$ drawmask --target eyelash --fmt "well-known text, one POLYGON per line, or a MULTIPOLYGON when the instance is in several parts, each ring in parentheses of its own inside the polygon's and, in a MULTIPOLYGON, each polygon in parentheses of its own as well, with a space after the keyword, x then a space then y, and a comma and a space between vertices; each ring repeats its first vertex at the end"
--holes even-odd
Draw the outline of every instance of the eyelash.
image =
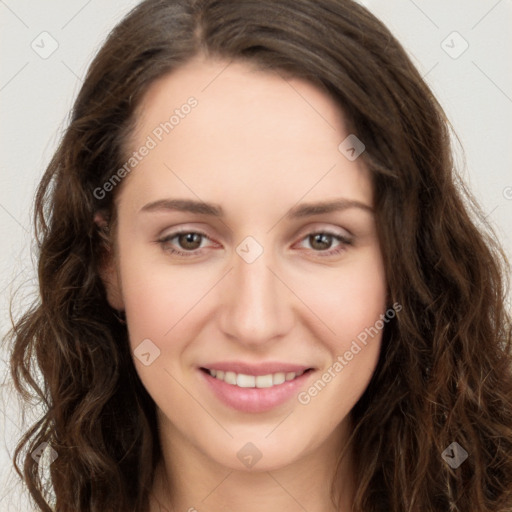
MULTIPOLYGON (((200 231, 180 230, 169 234, 157 241, 165 251, 171 254, 186 257, 192 257, 200 255, 202 253, 202 249, 196 249, 192 251, 186 251, 186 252, 166 246, 173 239, 180 235, 187 234, 196 234, 208 239, 210 239, 206 234, 200 231)), ((330 249, 323 251, 319 251, 311 250, 316 253, 321 257, 327 257, 336 255, 346 250, 346 246, 352 245, 352 241, 346 237, 327 230, 315 231, 308 234, 300 240, 301 241, 313 236, 321 234, 329 236, 341 243, 336 249, 330 249)))

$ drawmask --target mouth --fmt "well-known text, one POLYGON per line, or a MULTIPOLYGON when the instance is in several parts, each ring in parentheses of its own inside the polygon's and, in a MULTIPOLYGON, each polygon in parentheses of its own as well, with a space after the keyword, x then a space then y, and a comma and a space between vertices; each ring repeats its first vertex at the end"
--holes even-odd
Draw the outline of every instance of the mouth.
POLYGON ((313 368, 309 368, 295 372, 294 371, 270 373, 263 375, 255 375, 243 373, 239 373, 232 371, 225 371, 217 369, 199 368, 204 372, 216 379, 224 382, 230 385, 239 387, 240 388, 271 388, 296 379, 309 372, 313 371, 313 368))
POLYGON ((218 363, 197 368, 205 385, 205 394, 231 408, 244 413, 261 413, 270 411, 283 404, 290 403, 309 382, 315 372, 315 368, 304 366, 275 363, 270 363, 259 365, 251 365, 244 363, 228 363, 218 363))

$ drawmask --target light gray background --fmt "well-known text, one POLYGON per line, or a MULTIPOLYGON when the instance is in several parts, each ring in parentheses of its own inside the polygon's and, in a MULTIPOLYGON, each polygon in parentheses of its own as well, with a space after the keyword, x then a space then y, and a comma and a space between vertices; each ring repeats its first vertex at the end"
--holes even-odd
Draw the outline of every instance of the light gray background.
MULTIPOLYGON (((36 185, 50 159, 66 124, 67 117, 88 65, 109 31, 123 15, 138 2, 134 0, 56 0, 41 2, 26 0, 0 0, 0 107, 1 111, 0 206, 1 247, 0 252, 0 336, 9 328, 9 297, 18 287, 26 305, 35 291, 35 273, 31 256, 33 233, 31 224, 32 202, 36 185), (51 39, 42 32, 48 32, 59 46, 48 58, 43 58, 32 48, 32 44, 42 52, 51 50, 51 39)), ((512 69, 511 63, 512 35, 512 0, 430 0, 367 0, 362 2, 386 24, 402 43, 442 104, 460 140, 466 156, 464 164, 461 148, 456 148, 457 160, 463 175, 498 234, 508 254, 512 258, 512 170, 512 69), (454 59, 467 43, 467 50, 454 59)), ((8 387, 3 385, 0 415, 0 512, 29 510, 10 463, 14 442, 21 434, 21 413, 8 387)), ((0 362, 1 376, 7 373, 7 355, 2 352, 0 362)))

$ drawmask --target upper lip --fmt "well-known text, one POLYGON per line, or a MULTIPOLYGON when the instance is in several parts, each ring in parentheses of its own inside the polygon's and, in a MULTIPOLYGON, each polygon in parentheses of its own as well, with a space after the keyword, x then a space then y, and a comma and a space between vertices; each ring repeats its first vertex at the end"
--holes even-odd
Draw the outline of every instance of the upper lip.
POLYGON ((245 362, 235 361, 231 362, 227 361, 223 361, 204 365, 200 367, 209 370, 231 371, 240 374, 259 376, 278 373, 288 373, 290 372, 299 373, 313 368, 309 366, 280 362, 268 362, 256 364, 253 364, 245 362))

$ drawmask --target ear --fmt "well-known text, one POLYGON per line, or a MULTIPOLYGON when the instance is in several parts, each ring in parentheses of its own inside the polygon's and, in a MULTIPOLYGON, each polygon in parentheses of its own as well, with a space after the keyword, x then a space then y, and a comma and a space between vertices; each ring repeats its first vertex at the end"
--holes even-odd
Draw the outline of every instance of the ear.
POLYGON ((111 307, 115 309, 119 312, 124 311, 125 307, 122 294, 120 278, 113 253, 108 239, 109 227, 105 214, 101 212, 97 212, 94 217, 94 222, 97 226, 100 232, 100 236, 104 242, 103 247, 103 254, 100 265, 99 274, 106 290, 107 300, 111 307))

